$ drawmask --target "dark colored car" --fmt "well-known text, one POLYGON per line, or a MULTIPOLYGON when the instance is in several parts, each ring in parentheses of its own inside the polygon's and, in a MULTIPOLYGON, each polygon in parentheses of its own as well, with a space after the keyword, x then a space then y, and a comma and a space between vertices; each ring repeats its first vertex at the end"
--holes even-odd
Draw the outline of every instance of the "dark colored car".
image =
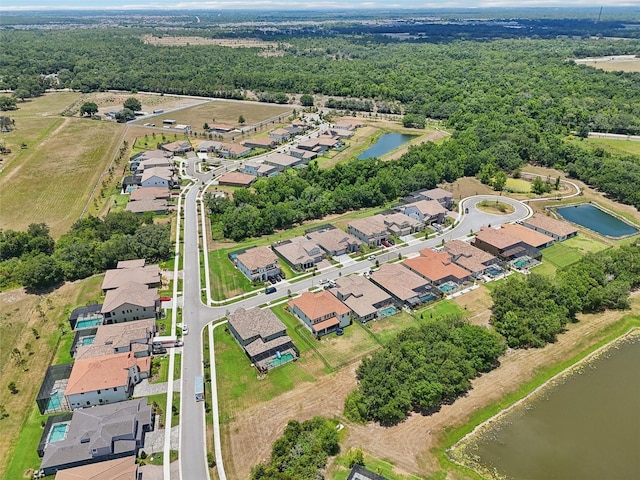
POLYGON ((265 290, 265 294, 270 294, 276 292, 276 287, 271 286, 273 287, 267 287, 265 290))

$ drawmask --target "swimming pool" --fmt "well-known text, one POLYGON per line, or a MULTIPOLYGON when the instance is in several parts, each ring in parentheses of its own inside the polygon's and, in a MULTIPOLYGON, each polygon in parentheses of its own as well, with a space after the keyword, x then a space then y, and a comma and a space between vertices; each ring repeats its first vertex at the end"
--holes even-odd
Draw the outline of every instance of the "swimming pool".
POLYGON ((69 425, 68 423, 60 423, 58 424, 54 424, 51 429, 49 435, 48 439, 48 443, 51 443, 63 440, 65 439, 69 425))
POLYGON ((514 265, 517 269, 521 269, 527 266, 531 263, 531 260, 528 258, 520 258, 515 261, 514 260, 514 265))
POLYGON ((455 283, 451 282, 447 282, 447 283, 440 285, 439 288, 442 292, 447 293, 452 291, 456 289, 457 287, 457 285, 455 283))
POLYGON ((93 344, 95 339, 95 335, 93 335, 89 336, 81 337, 80 342, 79 342, 81 346, 86 346, 91 345, 93 344))
POLYGON ((492 266, 487 269, 487 273, 492 276, 496 276, 502 274, 503 272, 503 270, 502 269, 498 267, 492 266))
POLYGON ((394 306, 389 306, 379 311, 379 314, 381 318, 392 315, 398 312, 397 308, 394 306))
POLYGON ((276 367, 283 364, 293 360, 295 358, 293 354, 289 352, 283 354, 278 357, 277 355, 272 358, 271 362, 270 362, 272 367, 276 367))
POLYGON ((75 326, 76 331, 78 329, 89 328, 101 325, 103 320, 102 317, 93 317, 95 318, 91 318, 80 320, 78 320, 75 326))
POLYGON ((420 301, 424 303, 428 303, 429 302, 437 299, 438 298, 434 295, 432 294, 429 294, 419 297, 420 301))
POLYGON ((47 402, 46 411, 53 411, 57 410, 61 408, 61 404, 64 397, 64 393, 59 391, 54 393, 50 396, 50 397, 47 402))

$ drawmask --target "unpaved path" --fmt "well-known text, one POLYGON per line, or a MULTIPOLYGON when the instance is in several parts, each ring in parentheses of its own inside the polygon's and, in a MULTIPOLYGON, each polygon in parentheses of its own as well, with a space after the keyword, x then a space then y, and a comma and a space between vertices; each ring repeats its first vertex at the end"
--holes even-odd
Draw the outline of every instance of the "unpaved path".
MULTIPOLYGON (((437 445, 439 436, 445 428, 461 424, 468 420, 471 413, 497 400, 534 376, 539 367, 568 359, 597 341, 598 332, 621 317, 621 312, 606 312, 602 314, 584 316, 579 323, 570 325, 567 332, 561 335, 556 343, 541 349, 509 351, 504 355, 498 368, 474 380, 472 389, 467 395, 430 416, 413 415, 400 425, 387 428, 372 423, 364 426, 347 425, 347 435, 342 445, 345 451, 352 446, 360 447, 374 456, 394 463, 399 471, 421 475, 430 475, 439 469, 438 461, 430 450, 437 445)), ((354 374, 357 365, 352 365, 331 376, 323 378, 312 384, 306 384, 275 399, 249 409, 236 417, 226 429, 227 437, 223 442, 228 442, 225 466, 234 478, 249 478, 251 467, 269 457, 272 443, 280 435, 289 420, 294 419, 302 421, 317 415, 334 416, 342 414, 343 402, 348 392, 356 386, 354 374)), ((640 312, 638 294, 634 298, 634 312, 640 312)))

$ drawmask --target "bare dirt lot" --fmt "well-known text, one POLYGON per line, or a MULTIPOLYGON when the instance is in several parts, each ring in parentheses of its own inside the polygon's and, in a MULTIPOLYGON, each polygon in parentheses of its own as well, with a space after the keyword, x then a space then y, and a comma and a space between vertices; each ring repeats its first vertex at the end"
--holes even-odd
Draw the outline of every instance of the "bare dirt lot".
POLYGON ((633 55, 620 55, 616 56, 610 56, 575 60, 575 63, 582 64, 606 71, 640 72, 640 58, 638 58, 633 55))
POLYGON ((281 46, 276 42, 265 41, 258 38, 210 38, 195 36, 166 36, 144 35, 142 38, 144 43, 159 46, 182 46, 205 45, 214 45, 233 48, 258 48, 265 49, 270 48, 275 49, 281 46))
MULTIPOLYGON (((515 391, 520 385, 533 377, 540 367, 560 362, 572 357, 598 341, 602 330, 622 316, 622 312, 606 312, 602 314, 583 316, 579 323, 570 325, 566 333, 562 334, 556 343, 541 349, 509 351, 501 360, 501 364, 497 369, 474 380, 469 394, 430 416, 413 415, 400 425, 388 428, 373 424, 361 426, 347 423, 347 435, 341 446, 345 451, 350 447, 360 447, 375 457, 395 463, 398 471, 420 475, 431 475, 440 469, 436 456, 431 450, 438 445, 440 436, 447 428, 465 423, 473 412, 496 401, 506 394, 515 391)), ((281 434, 288 420, 292 419, 303 420, 319 415, 333 417, 341 415, 344 399, 347 393, 356 386, 354 373, 357 365, 351 365, 340 371, 313 383, 306 384, 275 399, 255 406, 236 416, 234 421, 225 428, 225 468, 232 478, 248 478, 252 466, 268 458, 273 441, 281 434)), ((633 302, 633 312, 640 313, 640 303, 637 294, 633 302)))

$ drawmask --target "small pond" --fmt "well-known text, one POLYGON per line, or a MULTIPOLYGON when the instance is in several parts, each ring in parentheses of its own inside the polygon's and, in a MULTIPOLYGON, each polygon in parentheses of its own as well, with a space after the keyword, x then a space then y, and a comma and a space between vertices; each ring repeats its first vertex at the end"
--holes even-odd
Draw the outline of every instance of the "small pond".
POLYGON ((357 157, 361 160, 374 157, 378 158, 398 148, 413 139, 414 135, 395 133, 387 133, 380 136, 375 144, 370 147, 357 157))
POLYGON ((620 237, 632 235, 638 232, 638 229, 591 204, 586 203, 578 205, 562 207, 557 209, 557 213, 565 219, 569 221, 587 228, 600 234, 611 237, 620 237))

